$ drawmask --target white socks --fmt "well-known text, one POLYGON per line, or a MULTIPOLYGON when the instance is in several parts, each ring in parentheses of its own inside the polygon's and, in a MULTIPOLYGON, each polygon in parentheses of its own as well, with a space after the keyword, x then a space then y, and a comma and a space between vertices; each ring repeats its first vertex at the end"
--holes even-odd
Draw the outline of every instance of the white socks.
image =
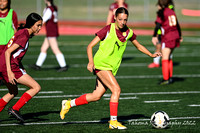
MULTIPOLYGON (((39 56, 36 62, 36 65, 41 67, 43 64, 47 56, 47 54, 46 53, 42 53, 42 51, 39 55, 39 56)), ((63 54, 61 53, 62 54, 58 54, 57 53, 56 58, 61 68, 62 67, 66 67, 66 64, 65 59, 63 54)))
POLYGON ((41 67, 43 64, 46 58, 47 54, 46 53, 42 53, 42 51, 39 55, 39 56, 36 62, 36 65, 41 67))
POLYGON ((62 67, 66 67, 66 64, 65 59, 63 54, 61 53, 62 54, 58 54, 57 53, 56 58, 61 68, 62 67))
POLYGON ((153 62, 156 64, 160 64, 160 57, 155 57, 154 59, 153 57, 153 62))
POLYGON ((70 104, 72 108, 73 107, 76 106, 75 101, 75 99, 71 100, 70 104))
POLYGON ((117 116, 110 116, 110 120, 114 120, 113 121, 117 120, 117 116))

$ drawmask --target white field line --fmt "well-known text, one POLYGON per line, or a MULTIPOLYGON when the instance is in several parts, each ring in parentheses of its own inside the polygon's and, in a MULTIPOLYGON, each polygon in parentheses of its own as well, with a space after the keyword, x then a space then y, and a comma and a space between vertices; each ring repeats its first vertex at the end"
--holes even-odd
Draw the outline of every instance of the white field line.
MULTIPOLYGON (((0 89, 0 91, 8 91, 8 89, 7 88, 4 88, 0 89)), ((17 89, 21 91, 22 90, 26 90, 26 88, 19 88, 17 89)))
POLYGON ((196 43, 200 42, 200 38, 192 37, 184 37, 184 42, 191 42, 196 43))
MULTIPOLYGON (((121 97, 118 99, 123 100, 135 99, 139 99, 136 97, 121 97)), ((110 98, 104 98, 104 100, 110 100, 110 98)))
MULTIPOLYGON (((49 122, 33 123, 27 123, 19 124, 15 123, 11 124, 0 124, 0 127, 16 126, 22 125, 26 126, 33 125, 56 125, 63 124, 61 125, 68 124, 83 124, 98 123, 107 123, 106 119, 105 121, 98 120, 94 120, 92 121, 77 121, 61 122, 49 122)), ((180 117, 170 118, 170 120, 189 120, 196 119, 200 119, 200 117, 198 116, 196 117, 180 117)), ((118 120, 121 121, 126 121, 130 122, 137 121, 150 121, 150 119, 133 119, 129 120, 118 120)))
MULTIPOLYGON (((94 79, 97 77, 95 76, 84 76, 82 77, 54 77, 38 78, 36 77, 33 79, 37 80, 41 80, 39 81, 44 80, 83 80, 94 79)), ((135 76, 133 75, 131 76, 116 76, 117 79, 141 79, 148 78, 146 79, 151 78, 162 78, 162 75, 135 75, 135 76)), ((189 74, 185 75, 183 74, 181 75, 174 75, 174 77, 185 78, 199 78, 200 76, 200 74, 189 74)))
POLYGON ((39 94, 52 94, 63 93, 63 91, 43 91, 39 92, 39 94))
MULTIPOLYGON (((147 67, 149 63, 123 63, 119 66, 122 67, 147 67)), ((183 66, 200 66, 200 62, 180 62, 180 64, 178 65, 183 66)), ((75 68, 86 68, 87 66, 87 64, 70 64, 70 67, 75 68)), ((42 68, 53 68, 57 67, 57 65, 43 65, 42 68)), ((23 65, 27 68, 28 68, 28 65, 23 65)))
POLYGON ((179 102, 179 100, 158 100, 156 101, 144 101, 144 103, 160 103, 173 102, 179 102))
POLYGON ((194 107, 200 107, 200 105, 194 104, 190 105, 187 106, 194 107))
MULTIPOLYGON (((192 57, 200 57, 200 54, 198 52, 195 52, 191 53, 180 53, 175 55, 175 57, 189 57, 187 56, 192 57)), ((77 54, 69 55, 65 54, 64 56, 67 58, 73 59, 75 58, 77 59, 88 58, 87 54, 77 54)), ((145 58, 150 58, 146 55, 141 53, 142 54, 124 54, 123 58, 124 56, 124 58, 129 57, 145 58)), ((28 55, 30 56, 26 56, 23 60, 27 60, 34 59, 38 57, 38 55, 28 55)), ((53 55, 49 55, 48 58, 55 58, 55 56, 53 55)))
MULTIPOLYGON (((164 94, 162 95, 177 94, 199 94, 200 92, 200 91, 184 91, 180 92, 150 92, 134 93, 121 93, 120 96, 134 96, 135 99, 137 95, 159 95, 164 94)), ((81 96, 82 94, 78 95, 62 95, 46 96, 34 96, 33 98, 39 99, 42 98, 72 98, 81 96)), ((104 94, 103 97, 108 98, 112 95, 110 94, 104 94)), ((18 99, 21 97, 16 97, 13 99, 18 99)), ((124 99, 127 97, 121 97, 122 99, 125 98, 124 99)))

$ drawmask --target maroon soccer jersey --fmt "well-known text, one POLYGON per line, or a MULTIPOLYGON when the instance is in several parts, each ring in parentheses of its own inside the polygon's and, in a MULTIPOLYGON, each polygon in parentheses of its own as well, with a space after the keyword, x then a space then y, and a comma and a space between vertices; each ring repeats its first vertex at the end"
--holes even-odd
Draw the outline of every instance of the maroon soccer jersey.
MULTIPOLYGON (((126 41, 126 37, 127 37, 130 31, 128 27, 126 25, 124 29, 123 27, 123 31, 117 30, 116 28, 116 33, 118 38, 121 42, 125 42, 126 41)), ((109 34, 111 26, 111 24, 110 24, 106 26, 96 33, 96 37, 97 36, 102 40, 104 40, 106 38, 107 34, 109 34)), ((133 33, 132 37, 129 39, 131 42, 136 39, 136 35, 133 33)))
POLYGON ((20 47, 13 52, 11 53, 11 57, 10 61, 11 65, 11 70, 13 71, 15 69, 20 67, 21 63, 21 61, 27 51, 29 43, 28 42, 29 38, 29 34, 27 29, 23 29, 18 31, 17 31, 10 40, 7 45, 0 57, 1 62, 0 65, 0 72, 4 72, 7 71, 5 59, 5 51, 14 44, 14 43, 19 45, 20 47))
MULTIPOLYGON (((114 20, 114 16, 115 12, 117 9, 118 7, 119 9, 119 5, 116 3, 112 3, 109 8, 109 10, 113 12, 112 20, 111 23, 112 23, 116 22, 114 20)), ((122 5, 126 8, 128 8, 128 5, 129 4, 125 3, 122 5)))
POLYGON ((46 23, 46 36, 49 37, 58 37, 59 36, 58 29, 58 25, 57 20, 58 22, 57 13, 57 7, 55 10, 53 6, 47 6, 49 7, 45 8, 44 13, 45 15, 45 11, 48 9, 50 9, 52 13, 50 14, 52 14, 50 18, 46 23))
POLYGON ((157 16, 156 22, 161 24, 162 28, 161 27, 162 31, 162 42, 167 42, 171 40, 175 40, 180 38, 179 33, 177 27, 177 18, 175 13, 172 9, 166 8, 165 8, 163 12, 164 16, 164 17, 162 20, 160 16, 157 16))
MULTIPOLYGON (((17 30, 18 26, 18 20, 16 12, 13 10, 12 20, 13 24, 14 31, 15 30, 17 30)), ((5 12, 7 13, 1 13, 0 11, 0 17, 3 18, 7 16, 9 11, 5 12)))

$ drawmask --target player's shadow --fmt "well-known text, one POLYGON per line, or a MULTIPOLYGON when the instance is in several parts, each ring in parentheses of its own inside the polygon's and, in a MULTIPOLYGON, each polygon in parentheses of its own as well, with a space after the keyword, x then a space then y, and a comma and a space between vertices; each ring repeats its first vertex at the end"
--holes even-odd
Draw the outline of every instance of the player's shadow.
MULTIPOLYGON (((123 116, 118 116, 117 118, 118 120, 124 122, 122 121, 126 121, 131 120, 144 118, 145 119, 149 119, 149 117, 142 114, 131 114, 133 115, 123 116)), ((111 119, 109 118, 102 118, 101 120, 102 124, 103 122, 107 122, 111 119)))
POLYGON ((33 122, 43 121, 47 121, 50 119, 38 118, 41 116, 46 116, 50 114, 59 114, 59 111, 45 111, 41 112, 31 113, 23 114, 22 117, 26 120, 24 121, 33 122))
POLYGON ((186 79, 185 78, 177 77, 173 77, 173 83, 176 82, 182 82, 186 79))
POLYGON ((133 57, 124 57, 123 56, 122 61, 131 60, 135 58, 133 57))

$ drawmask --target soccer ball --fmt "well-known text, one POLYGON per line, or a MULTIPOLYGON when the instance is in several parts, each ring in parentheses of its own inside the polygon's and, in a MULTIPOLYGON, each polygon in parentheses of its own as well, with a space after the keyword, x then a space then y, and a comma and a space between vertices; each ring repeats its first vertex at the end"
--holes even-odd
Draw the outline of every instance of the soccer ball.
POLYGON ((151 117, 151 120, 150 121, 153 126, 153 127, 158 128, 166 128, 168 126, 170 119, 169 121, 169 116, 167 115, 168 114, 163 111, 156 111, 158 112, 153 113, 151 117))

